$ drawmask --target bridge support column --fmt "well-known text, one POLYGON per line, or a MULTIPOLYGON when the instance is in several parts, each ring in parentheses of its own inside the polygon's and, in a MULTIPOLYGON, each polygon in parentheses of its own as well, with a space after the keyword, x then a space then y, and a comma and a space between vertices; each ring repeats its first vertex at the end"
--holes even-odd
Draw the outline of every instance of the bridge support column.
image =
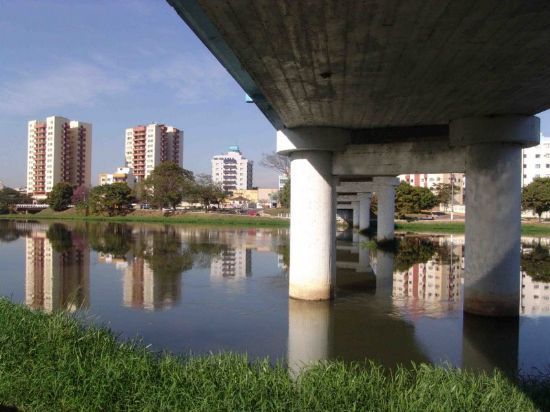
POLYGON ((336 194, 332 174, 332 152, 326 151, 303 150, 291 153, 291 217, 290 240, 289 295, 294 298, 309 300, 320 300, 331 299, 333 295, 333 283, 335 275, 335 232, 336 194))
POLYGON ((359 201, 359 230, 367 230, 370 226, 370 213, 371 193, 358 193, 359 201))
POLYGON ((354 228, 358 228, 360 225, 360 202, 358 201, 352 201, 351 203, 353 211, 353 226, 354 228))
POLYGON ((539 119, 533 116, 496 116, 455 120, 450 125, 450 137, 453 144, 466 146, 466 200, 464 312, 488 316, 519 316, 520 275, 521 173, 521 147, 536 144, 539 140, 539 119))
POLYGON ((395 188, 399 183, 399 179, 392 177, 375 177, 373 180, 377 191, 378 207, 377 232, 377 240, 380 241, 390 240, 394 239, 394 228, 395 198, 395 188))

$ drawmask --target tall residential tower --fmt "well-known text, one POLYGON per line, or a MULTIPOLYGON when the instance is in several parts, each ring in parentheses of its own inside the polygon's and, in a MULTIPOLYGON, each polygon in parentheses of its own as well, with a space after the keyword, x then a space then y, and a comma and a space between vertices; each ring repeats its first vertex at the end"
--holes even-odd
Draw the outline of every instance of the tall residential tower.
POLYGON ((91 186, 91 159, 92 125, 58 116, 50 116, 45 121, 33 120, 28 122, 28 152, 27 175, 27 193, 38 199, 46 197, 56 183, 66 182, 76 187, 82 185, 91 186))
POLYGON ((253 173, 253 162, 245 158, 241 153, 238 146, 230 146, 228 153, 214 156, 211 161, 212 165, 212 179, 214 183, 220 183, 226 192, 232 192, 235 190, 241 190, 252 189, 253 173))
POLYGON ((126 129, 125 136, 125 152, 126 166, 133 168, 133 173, 137 180, 140 181, 149 176, 153 169, 162 162, 170 161, 182 166, 183 162, 183 132, 174 127, 153 123, 154 124, 142 125, 126 129))

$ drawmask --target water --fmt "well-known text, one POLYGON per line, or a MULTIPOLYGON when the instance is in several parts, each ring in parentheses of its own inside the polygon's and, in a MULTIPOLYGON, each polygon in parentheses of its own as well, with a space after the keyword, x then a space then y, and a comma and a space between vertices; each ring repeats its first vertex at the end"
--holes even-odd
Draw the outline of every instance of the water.
POLYGON ((535 280, 547 260, 549 239, 523 238, 525 273, 519 274, 522 284, 521 317, 514 320, 492 319, 462 315, 463 236, 408 237, 402 240, 397 253, 372 252, 361 246, 365 239, 346 231, 338 234, 336 299, 332 302, 305 302, 288 299, 288 231, 284 229, 224 229, 142 224, 136 225, 105 223, 48 223, 0 221, 0 295, 43 311, 66 310, 75 312, 87 322, 107 325, 123 338, 141 337, 152 350, 168 350, 179 353, 205 353, 226 350, 247 353, 253 357, 269 356, 296 365, 322 359, 364 360, 371 359, 390 367, 411 362, 446 363, 460 367, 489 370, 496 366, 511 376, 546 373, 550 359, 550 284, 535 280))

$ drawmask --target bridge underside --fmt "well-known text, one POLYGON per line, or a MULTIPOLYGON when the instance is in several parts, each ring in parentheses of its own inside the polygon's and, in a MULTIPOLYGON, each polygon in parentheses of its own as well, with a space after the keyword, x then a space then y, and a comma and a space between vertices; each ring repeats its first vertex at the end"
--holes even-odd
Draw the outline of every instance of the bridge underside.
POLYGON ((540 121, 534 115, 550 107, 550 29, 550 1, 442 0, 347 0, 167 0, 249 95, 277 130, 277 150, 291 158, 291 211, 290 296, 302 299, 330 299, 333 295, 335 264, 334 226, 338 187, 343 179, 373 181, 348 204, 362 229, 367 225, 371 193, 376 191, 378 202, 378 239, 392 239, 396 175, 408 173, 466 172, 465 311, 492 316, 517 316, 519 303, 519 263, 521 148, 539 143, 540 121))

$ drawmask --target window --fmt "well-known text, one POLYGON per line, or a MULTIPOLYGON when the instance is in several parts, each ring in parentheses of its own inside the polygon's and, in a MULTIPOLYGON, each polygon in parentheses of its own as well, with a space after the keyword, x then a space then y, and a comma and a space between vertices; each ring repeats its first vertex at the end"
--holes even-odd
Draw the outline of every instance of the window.
POLYGON ((536 154, 535 157, 536 158, 540 158, 540 154, 536 154))
POLYGON ((527 154, 523 154, 523 158, 527 158, 527 154))
POLYGON ((528 167, 527 166, 525 163, 523 166, 524 169, 528 167))
POLYGON ((540 169, 540 164, 536 164, 535 167, 536 169, 540 169))

